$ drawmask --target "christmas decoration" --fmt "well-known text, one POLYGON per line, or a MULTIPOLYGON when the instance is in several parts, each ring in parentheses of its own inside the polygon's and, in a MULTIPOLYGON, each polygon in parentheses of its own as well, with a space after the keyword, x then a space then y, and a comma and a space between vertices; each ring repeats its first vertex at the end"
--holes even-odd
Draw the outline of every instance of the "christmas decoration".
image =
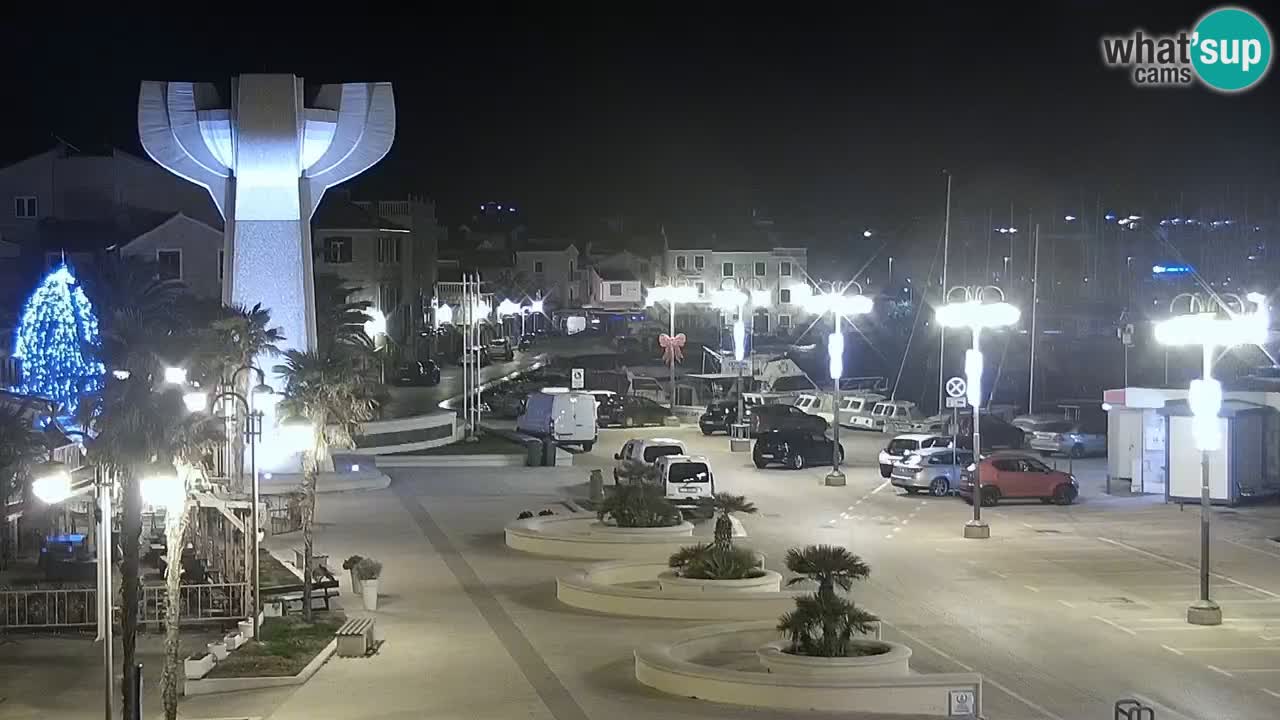
POLYGON ((80 395, 100 390, 105 367, 94 358, 99 344, 98 323, 91 304, 69 267, 64 263, 52 270, 33 293, 26 303, 16 335, 13 355, 22 359, 22 383, 13 389, 19 393, 44 397, 58 403, 62 415, 74 415, 80 395))

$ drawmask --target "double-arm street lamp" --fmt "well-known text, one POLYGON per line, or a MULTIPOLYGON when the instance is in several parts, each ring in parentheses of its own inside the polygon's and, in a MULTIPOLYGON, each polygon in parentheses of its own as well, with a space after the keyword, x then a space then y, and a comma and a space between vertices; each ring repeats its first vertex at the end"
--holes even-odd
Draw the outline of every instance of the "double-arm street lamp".
POLYGON ((665 344, 663 345, 670 367, 670 388, 669 405, 670 409, 674 414, 676 403, 675 365, 684 343, 684 337, 676 335, 675 328, 676 307, 678 303, 692 303, 698 300, 697 290, 692 286, 675 286, 668 285, 649 288, 646 299, 646 306, 651 307, 658 303, 668 303, 670 318, 670 331, 665 344))
POLYGON ((1208 297, 1184 292, 1171 302, 1171 312, 1181 299, 1186 299, 1188 314, 1177 315, 1155 325, 1155 336, 1158 342, 1168 345, 1201 345, 1203 350, 1202 377, 1190 383, 1188 399, 1192 417, 1192 438, 1201 453, 1201 529, 1200 598, 1187 609, 1187 623, 1198 625, 1218 625, 1222 623, 1221 607, 1210 598, 1210 477, 1209 452, 1221 450, 1222 442, 1219 415, 1223 398, 1222 385, 1211 377, 1215 350, 1240 345, 1265 343, 1268 337, 1269 315, 1265 295, 1250 292, 1244 300, 1229 292, 1208 297), (1247 312, 1246 300, 1255 307, 1253 312, 1247 312))
POLYGON ((832 470, 825 478, 825 486, 844 486, 847 479, 840 469, 843 453, 839 437, 840 426, 838 416, 841 399, 840 380, 843 374, 844 362, 844 348, 843 319, 870 313, 873 308, 873 301, 863 294, 862 285, 851 281, 847 283, 832 283, 827 291, 815 294, 805 285, 792 289, 793 298, 799 293, 800 304, 812 313, 823 314, 830 313, 832 318, 832 330, 828 339, 829 374, 833 384, 833 435, 832 470), (851 287, 856 288, 858 294, 846 295, 845 291, 851 287))
POLYGON ((736 316, 733 324, 734 356, 737 368, 736 392, 738 399, 736 421, 730 429, 732 451, 749 449, 749 439, 746 433, 744 419, 745 409, 743 381, 743 375, 746 364, 746 330, 744 318, 749 307, 767 307, 770 303, 770 294, 764 290, 752 290, 748 292, 736 289, 725 289, 714 294, 711 302, 714 307, 724 312, 735 312, 736 316))
POLYGON ((936 310, 936 318, 942 327, 964 327, 972 330, 972 348, 966 351, 965 364, 967 402, 972 406, 972 443, 974 460, 972 501, 974 518, 965 525, 964 538, 985 539, 990 537, 990 527, 981 519, 981 507, 985 499, 981 482, 980 408, 982 396, 983 357, 980 348, 980 336, 982 329, 1004 327, 1016 324, 1020 316, 1018 308, 1004 301, 1004 292, 995 286, 953 287, 947 294, 948 302, 936 310), (993 294, 999 299, 988 302, 985 297, 993 294))

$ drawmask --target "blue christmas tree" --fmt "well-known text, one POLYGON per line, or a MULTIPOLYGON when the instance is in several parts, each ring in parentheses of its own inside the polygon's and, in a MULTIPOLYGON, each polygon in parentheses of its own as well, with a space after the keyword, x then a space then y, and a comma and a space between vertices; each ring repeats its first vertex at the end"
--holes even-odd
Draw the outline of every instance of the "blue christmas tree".
POLYGON ((80 395, 98 391, 102 384, 105 366, 94 357, 99 346, 98 322, 90 302, 67 265, 61 264, 47 275, 27 301, 16 335, 13 355, 22 359, 22 383, 13 389, 17 392, 51 399, 61 406, 60 415, 74 415, 80 395))

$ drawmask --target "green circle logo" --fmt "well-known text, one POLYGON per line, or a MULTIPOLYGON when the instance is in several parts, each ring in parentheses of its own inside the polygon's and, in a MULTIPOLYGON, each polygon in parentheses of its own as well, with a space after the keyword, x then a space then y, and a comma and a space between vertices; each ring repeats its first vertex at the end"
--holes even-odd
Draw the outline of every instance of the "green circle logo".
POLYGON ((1233 7, 1225 7, 1208 12, 1195 26, 1191 61, 1200 79, 1210 88, 1223 92, 1236 92, 1248 89, 1261 80, 1268 71, 1272 53, 1271 35, 1266 25, 1254 14, 1246 10, 1233 7))

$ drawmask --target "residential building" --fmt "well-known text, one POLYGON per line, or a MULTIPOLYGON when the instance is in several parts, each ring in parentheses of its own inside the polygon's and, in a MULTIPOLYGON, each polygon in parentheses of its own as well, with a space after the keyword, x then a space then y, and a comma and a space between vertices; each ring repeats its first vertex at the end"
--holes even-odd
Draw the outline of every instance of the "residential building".
POLYGON ((161 277, 182 281, 193 294, 206 298, 221 299, 224 268, 224 231, 178 212, 159 225, 120 246, 119 251, 122 255, 140 257, 155 263, 161 277))
POLYGON ((579 262, 580 254, 576 246, 568 242, 543 241, 530 243, 530 248, 515 252, 515 273, 525 279, 525 283, 544 299, 548 308, 567 308, 580 307, 586 295, 587 282, 579 262))
POLYGON ((695 287, 700 300, 710 302, 716 291, 730 289, 768 292, 769 306, 756 308, 752 317, 755 333, 760 334, 789 331, 805 312, 793 287, 807 283, 807 249, 800 247, 777 247, 755 250, 720 250, 704 246, 665 250, 663 258, 663 276, 657 283, 695 287))
POLYGON ((589 275, 588 297, 584 307, 612 310, 638 309, 644 305, 644 284, 628 270, 605 268, 593 266, 585 270, 589 275))

